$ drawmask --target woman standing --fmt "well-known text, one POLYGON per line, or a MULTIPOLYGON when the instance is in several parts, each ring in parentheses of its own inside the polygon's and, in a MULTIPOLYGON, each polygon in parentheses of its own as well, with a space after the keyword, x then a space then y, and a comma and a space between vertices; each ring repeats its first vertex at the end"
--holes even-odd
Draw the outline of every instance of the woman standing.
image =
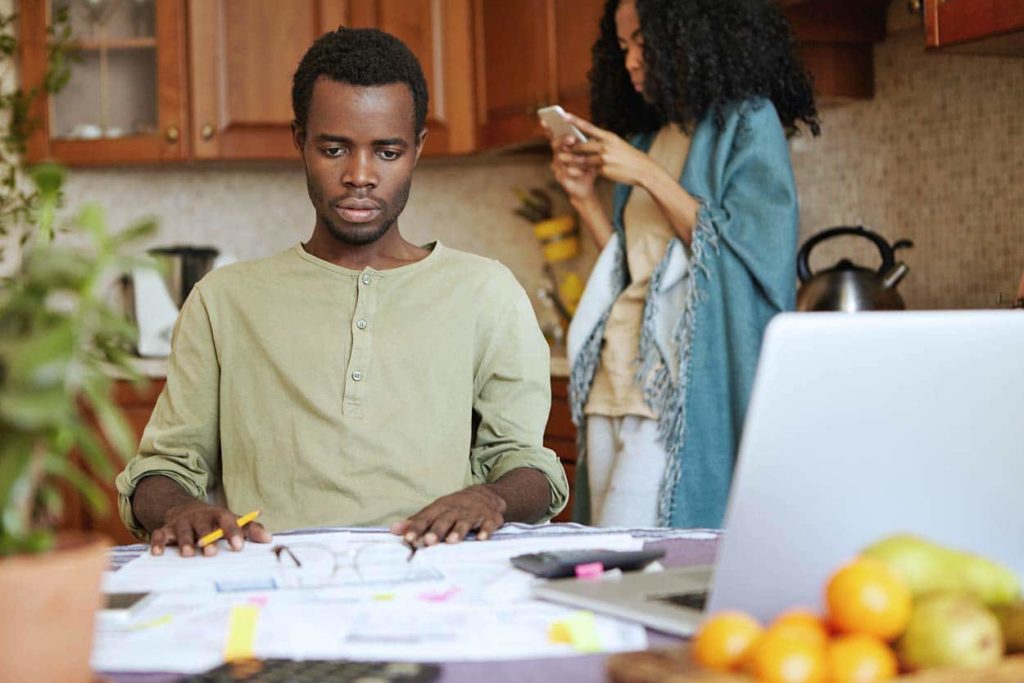
POLYGON ((796 57, 788 23, 768 0, 608 0, 593 53, 591 110, 596 124, 569 116, 590 140, 552 139, 554 172, 601 252, 569 332, 570 390, 573 416, 581 435, 575 520, 605 526, 721 527, 741 429, 764 328, 774 314, 794 307, 798 209, 786 137, 802 121, 817 135, 818 123, 810 80, 796 57), (594 181, 600 175, 615 182, 613 216, 606 215, 595 192, 594 181))

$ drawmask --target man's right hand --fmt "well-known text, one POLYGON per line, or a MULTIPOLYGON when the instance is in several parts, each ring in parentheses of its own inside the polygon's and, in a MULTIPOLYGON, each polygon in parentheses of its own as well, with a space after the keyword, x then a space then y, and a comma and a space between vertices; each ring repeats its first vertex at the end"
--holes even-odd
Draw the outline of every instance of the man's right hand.
MULTIPOLYGON (((269 543, 273 536, 259 523, 253 522, 240 529, 236 522, 238 516, 229 510, 193 499, 167 508, 164 518, 164 525, 151 532, 151 551, 153 555, 162 555, 167 545, 178 545, 182 557, 190 557, 196 554, 196 545, 199 539, 218 528, 223 529, 225 538, 233 551, 241 550, 245 540, 261 543, 269 543)), ((202 548, 202 554, 208 556, 216 555, 217 544, 213 543, 202 548)))

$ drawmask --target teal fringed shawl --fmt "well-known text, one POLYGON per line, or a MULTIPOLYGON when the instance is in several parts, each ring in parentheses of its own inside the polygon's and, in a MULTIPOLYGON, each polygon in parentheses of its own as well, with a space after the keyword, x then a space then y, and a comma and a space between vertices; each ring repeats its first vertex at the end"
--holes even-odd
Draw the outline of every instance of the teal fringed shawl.
MULTIPOLYGON (((671 283, 663 290, 660 278, 668 269, 673 249, 684 249, 680 240, 673 240, 652 279, 644 314, 639 355, 645 398, 658 411, 660 436, 670 457, 659 500, 659 524, 676 527, 721 527, 751 385, 765 326, 775 313, 795 307, 795 258, 798 216, 796 191, 786 138, 774 107, 766 100, 750 100, 728 108, 721 129, 710 115, 696 127, 680 182, 702 204, 691 243, 688 287, 678 289, 674 298, 671 283), (656 343, 668 336, 672 344, 656 343)), ((571 359, 570 400, 579 435, 579 456, 574 519, 589 523, 590 502, 586 486, 586 417, 583 411, 600 355, 604 321, 615 298, 609 296, 595 325, 584 333, 580 350, 571 359)), ((606 248, 618 251, 610 266, 593 272, 590 278, 610 278, 612 286, 603 288, 617 296, 627 285, 622 214, 632 186, 617 185, 614 198, 614 223, 617 236, 606 248)), ((637 148, 646 152, 654 139, 653 132, 632 141, 637 148)))

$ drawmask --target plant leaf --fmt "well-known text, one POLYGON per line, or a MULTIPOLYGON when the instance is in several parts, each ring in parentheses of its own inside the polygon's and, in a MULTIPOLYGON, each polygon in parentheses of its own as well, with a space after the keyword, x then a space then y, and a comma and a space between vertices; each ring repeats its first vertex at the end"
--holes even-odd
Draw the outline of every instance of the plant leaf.
POLYGON ((109 387, 109 381, 104 377, 100 380, 94 377, 92 382, 87 382, 84 387, 85 392, 90 407, 94 412, 104 435, 119 456, 126 461, 133 455, 137 444, 135 437, 123 414, 110 398, 109 387))
POLYGON ((25 255, 23 270, 26 280, 32 285, 44 286, 47 290, 68 289, 78 292, 85 288, 96 269, 95 263, 78 250, 48 244, 37 246, 25 255))
POLYGON ((9 379, 33 387, 51 387, 63 384, 63 378, 74 352, 75 338, 74 329, 70 319, 57 320, 49 329, 40 330, 30 337, 0 343, 0 352, 9 368, 9 379))
POLYGON ((27 392, 5 391, 0 394, 0 420, 20 430, 27 431, 39 430, 58 425, 67 420, 74 410, 72 402, 61 386, 27 392))
POLYGON ((44 481, 39 488, 39 501, 40 505, 43 509, 47 522, 51 523, 60 519, 64 510, 64 501, 60 491, 57 487, 44 481))
POLYGON ((63 455, 51 455, 44 460, 44 467, 48 473, 66 481, 74 487, 85 499, 90 508, 98 514, 104 514, 108 509, 107 499, 102 489, 96 483, 68 461, 63 455))
POLYGON ((32 443, 24 438, 6 441, 16 436, 5 432, 4 436, 6 442, 0 454, 0 513, 0 525, 5 533, 25 531, 27 526, 27 512, 24 505, 23 495, 19 494, 18 489, 26 485, 25 478, 29 476, 32 453, 32 443))
POLYGON ((59 165, 54 163, 46 162, 37 165, 29 169, 29 174, 41 194, 45 196, 56 196, 59 192, 65 180, 65 170, 59 165))
POLYGON ((84 205, 79 212, 77 218, 78 224, 91 234, 96 241, 103 242, 107 234, 106 226, 106 215, 105 210, 99 203, 91 202, 84 205))
POLYGON ((125 245, 139 241, 154 234, 156 232, 158 224, 155 218, 146 218, 116 233, 112 238, 112 242, 115 247, 121 247, 125 245))
POLYGON ((104 481, 112 481, 115 472, 106 450, 91 428, 84 424, 80 423, 73 426, 73 434, 77 445, 88 467, 96 477, 104 481))

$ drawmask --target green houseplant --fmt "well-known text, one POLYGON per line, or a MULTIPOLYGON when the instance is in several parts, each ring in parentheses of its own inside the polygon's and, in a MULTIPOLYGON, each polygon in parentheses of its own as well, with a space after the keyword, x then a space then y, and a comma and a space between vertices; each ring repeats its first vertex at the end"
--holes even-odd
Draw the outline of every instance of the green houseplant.
MULTIPOLYGON (((0 167, 4 195, 0 207, 0 233, 15 237, 22 250, 11 274, 0 281, 0 609, 11 628, 0 629, 0 680, 7 682, 49 680, 91 682, 89 663, 94 618, 101 601, 100 578, 106 563, 106 540, 94 536, 56 532, 67 497, 80 496, 98 512, 107 507, 98 481, 112 479, 114 469, 102 439, 123 457, 134 449, 133 435, 110 395, 114 376, 136 377, 129 352, 136 329, 105 300, 104 287, 116 275, 136 265, 138 259, 127 255, 129 244, 154 231, 154 222, 144 221, 114 235, 107 228, 102 208, 86 204, 71 220, 59 217, 65 171, 52 163, 26 169, 22 162, 25 138, 34 123, 26 118, 29 103, 38 91, 15 89, 0 96, 0 121, 3 150, 0 167)), ((0 48, 8 59, 16 52, 12 17, 0 17, 0 48)), ((65 67, 61 51, 51 52, 48 75, 65 67)), ((47 76, 45 88, 52 93, 65 76, 47 76)), ((69 37, 51 32, 54 46, 69 37)))
POLYGON ((76 452, 94 476, 108 480, 114 475, 107 452, 81 408, 94 414, 106 440, 125 458, 135 449, 133 434, 109 396, 114 375, 134 377, 130 352, 136 329, 104 299, 102 288, 112 275, 133 267, 136 258, 124 255, 126 245, 154 231, 153 222, 143 222, 113 236, 106 228, 102 208, 87 204, 64 230, 76 233, 63 244, 53 241, 63 169, 46 163, 31 170, 37 189, 37 232, 29 238, 19 268, 0 293, 0 533, 0 556, 49 550, 54 546, 53 528, 62 511, 61 485, 71 485, 97 511, 105 510, 103 491, 70 456, 76 452))

